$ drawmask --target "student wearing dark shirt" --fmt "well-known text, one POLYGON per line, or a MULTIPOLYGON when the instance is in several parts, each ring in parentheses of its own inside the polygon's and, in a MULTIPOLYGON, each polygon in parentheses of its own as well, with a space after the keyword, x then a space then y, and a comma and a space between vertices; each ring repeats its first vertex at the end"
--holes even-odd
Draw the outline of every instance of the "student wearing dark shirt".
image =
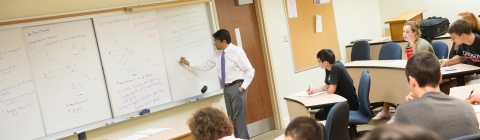
MULTIPOLYGON (((329 49, 321 49, 317 54, 317 60, 321 68, 325 70, 325 85, 320 87, 311 89, 307 89, 307 93, 311 94, 325 91, 329 94, 336 94, 346 98, 349 105, 350 110, 359 110, 359 105, 355 87, 354 87, 352 79, 341 62, 335 62, 335 56, 333 52, 329 49)), ((317 112, 315 116, 317 120, 322 120, 326 119, 326 117, 331 107, 326 107, 321 111, 317 112)))
MULTIPOLYGON (((476 16, 474 13, 470 12, 462 12, 458 14, 458 19, 462 19, 466 21, 467 21, 468 25, 469 24, 472 31, 472 33, 477 34, 475 35, 480 35, 480 21, 476 16)), ((456 54, 460 44, 458 43, 453 42, 450 52, 449 57, 449 59, 453 58, 456 54)), ((466 63, 465 60, 464 62, 466 63)))
POLYGON ((446 66, 458 64, 463 62, 464 61, 471 65, 480 66, 480 36, 473 34, 469 25, 465 20, 460 19, 452 23, 453 24, 449 27, 448 32, 450 34, 451 38, 452 41, 457 43, 460 44, 457 52, 457 56, 455 56, 451 59, 442 64, 442 66, 446 66))

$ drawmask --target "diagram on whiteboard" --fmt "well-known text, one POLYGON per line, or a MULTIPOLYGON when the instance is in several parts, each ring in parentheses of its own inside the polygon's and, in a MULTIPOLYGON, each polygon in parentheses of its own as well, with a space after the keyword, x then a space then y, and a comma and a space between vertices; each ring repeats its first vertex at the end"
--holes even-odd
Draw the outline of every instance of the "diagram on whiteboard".
POLYGON ((167 103, 172 101, 169 84, 166 72, 164 58, 161 44, 159 38, 156 15, 155 11, 142 12, 116 16, 97 18, 94 19, 94 23, 101 55, 114 116, 118 116, 167 103))
POLYGON ((91 77, 88 71, 82 71, 82 69, 79 70, 78 65, 79 59, 86 59, 86 53, 87 49, 84 45, 80 45, 72 44, 70 48, 71 48, 71 53, 60 54, 64 56, 58 56, 53 55, 46 49, 45 54, 48 60, 50 69, 44 73, 44 77, 50 81, 54 81, 56 85, 56 89, 69 88, 74 89, 81 88, 85 88, 84 83, 89 82, 95 81, 98 79, 95 77, 91 77), (69 59, 63 59, 67 57, 69 59))

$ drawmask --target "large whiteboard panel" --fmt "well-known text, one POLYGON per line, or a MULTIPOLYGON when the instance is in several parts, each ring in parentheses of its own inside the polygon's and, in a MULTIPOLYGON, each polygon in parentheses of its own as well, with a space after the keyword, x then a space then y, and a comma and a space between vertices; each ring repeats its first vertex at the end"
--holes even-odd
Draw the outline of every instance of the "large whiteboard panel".
POLYGON ((83 20, 24 28, 24 37, 26 41, 28 54, 31 62, 32 71, 38 94, 39 100, 47 134, 49 134, 103 120, 111 118, 111 114, 106 87, 92 23, 91 19, 83 20))
POLYGON ((215 51, 213 42, 210 18, 209 15, 208 8, 205 3, 200 4, 195 4, 161 9, 157 10, 157 18, 158 20, 160 37, 164 53, 165 61, 166 66, 173 99, 175 101, 202 94, 200 93, 203 86, 208 86, 208 92, 220 89, 220 83, 216 68, 214 68, 206 72, 198 71, 187 68, 179 63, 180 56, 184 56, 191 62, 202 62, 213 56, 215 51))
POLYGON ((5 140, 16 139, 20 140, 37 138, 45 135, 42 119, 36 93, 32 79, 30 68, 23 41, 21 28, 2 31, 0 31, 0 39, 2 40, 0 43, 0 123, 3 127, 0 127, 0 139, 5 140))
POLYGON ((108 87, 114 116, 118 116, 166 103, 172 101, 161 46, 157 29, 156 13, 153 11, 142 12, 109 17, 95 18, 94 21, 99 45, 108 87))

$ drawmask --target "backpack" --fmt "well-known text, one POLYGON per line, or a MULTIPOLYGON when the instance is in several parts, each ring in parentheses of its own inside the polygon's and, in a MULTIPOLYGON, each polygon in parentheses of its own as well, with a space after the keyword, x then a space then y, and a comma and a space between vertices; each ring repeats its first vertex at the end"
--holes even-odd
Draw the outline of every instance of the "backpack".
POLYGON ((440 36, 446 33, 448 28, 450 24, 449 20, 447 18, 437 17, 428 17, 428 18, 423 20, 419 22, 420 29, 422 34, 421 33, 421 38, 425 39, 426 40, 431 43, 432 39, 435 37, 440 36))

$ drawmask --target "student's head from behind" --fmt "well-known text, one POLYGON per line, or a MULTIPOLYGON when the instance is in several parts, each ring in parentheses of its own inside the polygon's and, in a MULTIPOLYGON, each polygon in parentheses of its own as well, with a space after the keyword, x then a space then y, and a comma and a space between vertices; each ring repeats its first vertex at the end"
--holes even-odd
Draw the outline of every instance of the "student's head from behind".
POLYGON ((401 124, 397 123, 393 123, 393 124, 382 125, 377 127, 370 131, 362 137, 361 136, 360 140, 442 140, 440 136, 434 132, 430 130, 414 125, 401 124))
POLYGON ((413 21, 409 21, 405 23, 403 29, 403 34, 404 40, 409 41, 414 41, 420 38, 421 37, 421 33, 420 28, 417 22, 413 21))
POLYGON ((465 43, 468 38, 469 37, 467 36, 472 34, 471 28, 469 24, 466 20, 460 19, 458 20, 457 20, 451 24, 447 31, 450 35, 452 41, 456 43, 461 44, 465 43))
POLYGON ((469 24, 472 31, 473 32, 480 32, 480 22, 478 18, 474 13, 470 12, 462 12, 458 14, 458 19, 462 19, 466 21, 469 24))
POLYGON ((214 39, 214 44, 217 50, 222 50, 226 48, 231 42, 231 38, 228 30, 222 29, 219 30, 212 35, 214 39))
POLYGON ((320 67, 323 69, 327 68, 326 67, 335 63, 335 55, 332 50, 328 49, 324 49, 320 50, 317 54, 317 62, 318 62, 320 67))
POLYGON ((432 53, 428 52, 420 52, 415 54, 408 60, 406 65, 405 72, 409 86, 414 96, 419 97, 419 95, 424 93, 426 88, 434 89, 438 88, 441 77, 440 65, 439 61, 436 56, 432 53))
POLYGON ((191 136, 196 140, 216 140, 226 136, 229 136, 233 134, 233 126, 231 122, 224 112, 219 109, 211 107, 212 106, 209 106, 198 109, 188 121, 188 125, 191 132, 191 136))
POLYGON ((305 116, 301 116, 292 120, 287 127, 285 131, 285 140, 323 140, 324 138, 324 126, 321 124, 317 124, 317 122, 312 118, 305 116))

